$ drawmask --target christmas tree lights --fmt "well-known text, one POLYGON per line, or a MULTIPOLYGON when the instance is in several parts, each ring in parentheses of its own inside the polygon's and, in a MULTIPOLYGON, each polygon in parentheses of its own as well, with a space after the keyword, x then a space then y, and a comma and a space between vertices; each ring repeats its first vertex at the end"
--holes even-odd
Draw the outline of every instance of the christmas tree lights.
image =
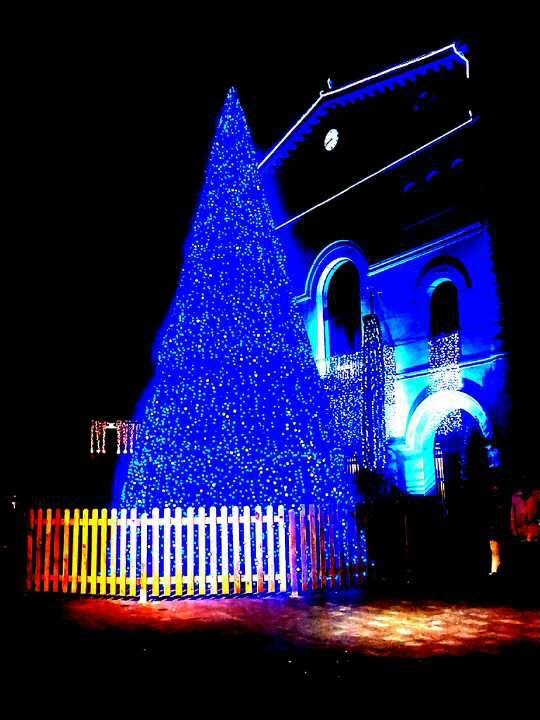
POLYGON ((293 303, 284 250, 273 228, 273 222, 258 173, 255 149, 236 92, 232 89, 227 96, 211 151, 204 185, 185 252, 185 260, 174 301, 155 348, 155 375, 138 408, 136 420, 142 424, 132 458, 121 459, 117 469, 114 498, 118 506, 148 511, 155 507, 286 504, 289 508, 307 502, 353 504, 353 492, 344 469, 343 456, 329 445, 328 433, 331 423, 327 401, 300 315, 293 303))

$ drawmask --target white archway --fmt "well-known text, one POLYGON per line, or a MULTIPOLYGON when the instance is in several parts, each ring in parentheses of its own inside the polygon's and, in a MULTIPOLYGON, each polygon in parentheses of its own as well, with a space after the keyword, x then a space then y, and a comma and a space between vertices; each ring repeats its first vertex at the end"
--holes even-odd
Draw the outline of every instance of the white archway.
POLYGON ((410 492, 428 494, 432 492, 436 484, 434 454, 435 434, 442 420, 450 413, 457 410, 463 410, 472 416, 477 422, 483 435, 488 441, 492 439, 493 431, 488 415, 477 400, 467 393, 456 390, 441 390, 426 397, 415 409, 408 423, 406 435, 406 441, 408 454, 415 459, 414 465, 416 472, 407 478, 407 487, 410 492))

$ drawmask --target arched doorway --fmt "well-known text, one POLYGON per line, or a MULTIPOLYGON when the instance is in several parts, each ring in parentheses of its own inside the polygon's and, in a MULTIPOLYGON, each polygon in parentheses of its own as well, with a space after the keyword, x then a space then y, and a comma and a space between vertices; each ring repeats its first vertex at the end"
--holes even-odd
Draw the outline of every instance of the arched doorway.
POLYGON ((490 474, 487 441, 477 421, 466 411, 457 411, 442 421, 435 434, 434 451, 438 494, 446 519, 446 531, 445 568, 454 578, 468 581, 486 574, 489 567, 489 546, 487 532, 487 521, 488 485, 490 474))
POLYGON ((434 441, 434 458, 437 494, 450 511, 464 503, 475 502, 475 497, 484 490, 489 470, 489 461, 487 443, 479 424, 472 415, 464 411, 459 410, 444 418, 436 430, 434 441))
POLYGON ((412 483, 412 491, 438 496, 444 515, 435 549, 435 570, 458 580, 478 578, 489 571, 489 546, 486 527, 487 489, 491 466, 489 451, 493 435, 491 423, 487 414, 478 401, 466 392, 443 390, 429 395, 417 405, 408 424, 407 439, 410 451, 407 484, 412 483))
POLYGON ((490 442, 493 435, 490 421, 485 411, 477 400, 467 393, 457 390, 441 390, 429 395, 417 405, 408 423, 406 436, 408 449, 411 461, 406 480, 408 491, 417 494, 432 494, 436 492, 437 486, 435 443, 441 424, 445 423, 449 417, 455 417, 458 412, 463 417, 466 413, 473 419, 486 442, 490 442))

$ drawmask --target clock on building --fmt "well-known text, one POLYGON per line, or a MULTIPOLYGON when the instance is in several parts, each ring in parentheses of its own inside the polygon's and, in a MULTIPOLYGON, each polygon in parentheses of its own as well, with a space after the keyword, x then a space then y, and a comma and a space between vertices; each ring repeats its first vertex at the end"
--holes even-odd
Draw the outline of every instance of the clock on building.
POLYGON ((333 150, 336 146, 338 142, 339 136, 337 129, 333 128, 328 131, 325 137, 324 142, 324 146, 327 151, 333 150))

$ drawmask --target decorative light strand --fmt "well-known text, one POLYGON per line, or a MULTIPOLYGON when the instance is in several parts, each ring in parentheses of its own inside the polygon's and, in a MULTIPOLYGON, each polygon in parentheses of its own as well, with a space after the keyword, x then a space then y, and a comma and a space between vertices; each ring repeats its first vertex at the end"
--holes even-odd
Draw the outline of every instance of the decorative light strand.
POLYGON ((136 439, 140 423, 131 421, 119 420, 115 421, 97 420, 92 420, 90 427, 90 454, 106 454, 106 443, 107 431, 112 431, 116 432, 116 455, 133 453, 134 445, 134 440, 136 439))
MULTIPOLYGON (((362 450, 361 430, 363 421, 362 417, 365 410, 363 376, 364 350, 356 353, 333 356, 325 360, 322 374, 324 385, 327 391, 334 422, 336 441, 341 443, 348 458, 348 471, 354 474, 352 468, 359 470, 362 464, 360 457, 362 450)), ((394 346, 384 345, 383 349, 384 367, 384 410, 386 439, 390 436, 394 424, 396 412, 396 367, 394 346)), ((370 330, 368 329, 366 340, 370 341, 370 330)), ((367 409, 368 414, 373 418, 373 414, 367 409)), ((365 402, 371 402, 373 398, 365 402)))
MULTIPOLYGON (((445 335, 440 335, 428 341, 429 351, 429 358, 430 392, 434 393, 443 390, 458 390, 462 388, 463 384, 460 365, 461 345, 460 335, 458 331, 445 335)), ((445 416, 438 428, 438 434, 446 435, 462 428, 462 414, 460 410, 454 410, 445 416)))
POLYGON ((362 371, 362 451, 362 466, 373 472, 382 472, 386 465, 385 393, 385 372, 382 336, 379 321, 375 314, 364 315, 363 349, 364 359, 362 371))
POLYGON ((390 345, 384 345, 383 349, 384 359, 384 368, 385 418, 386 437, 393 435, 393 431, 395 424, 397 410, 396 399, 396 369, 395 348, 390 345))

